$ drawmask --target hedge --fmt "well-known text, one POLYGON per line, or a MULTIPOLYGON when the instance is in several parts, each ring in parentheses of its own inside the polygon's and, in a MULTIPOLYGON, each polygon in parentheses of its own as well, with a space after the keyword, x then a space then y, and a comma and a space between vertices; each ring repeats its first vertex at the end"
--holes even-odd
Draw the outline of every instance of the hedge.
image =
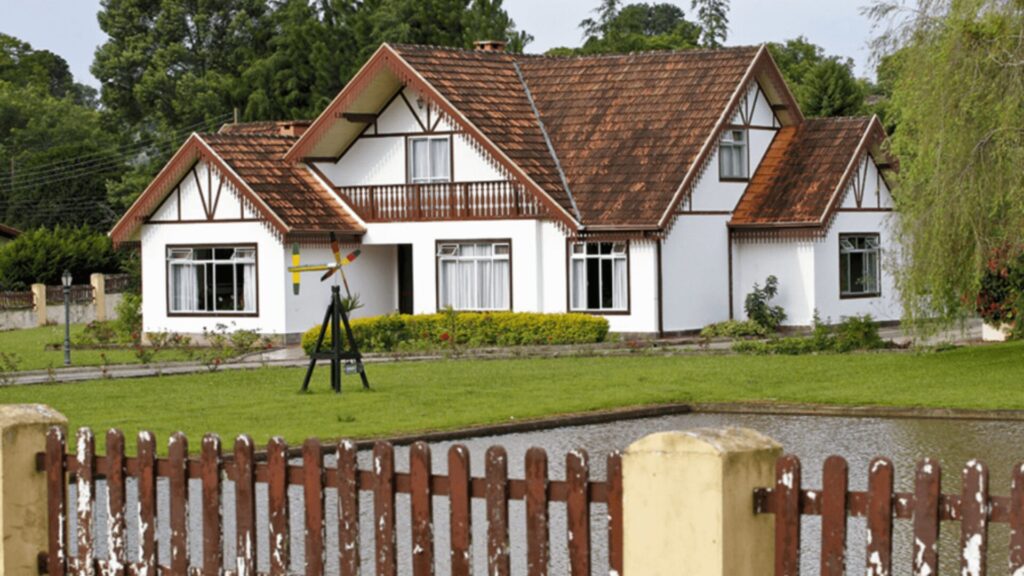
MULTIPOLYGON (((469 347, 595 343, 604 341, 609 329, 607 320, 602 317, 576 313, 562 314, 523 313, 517 312, 461 313, 448 312, 424 315, 401 315, 395 314, 351 320, 351 326, 361 352, 382 352, 464 346, 469 347)), ((321 326, 314 326, 303 335, 302 345, 308 356, 315 344, 321 326)), ((330 345, 330 330, 323 343, 326 350, 330 345)))

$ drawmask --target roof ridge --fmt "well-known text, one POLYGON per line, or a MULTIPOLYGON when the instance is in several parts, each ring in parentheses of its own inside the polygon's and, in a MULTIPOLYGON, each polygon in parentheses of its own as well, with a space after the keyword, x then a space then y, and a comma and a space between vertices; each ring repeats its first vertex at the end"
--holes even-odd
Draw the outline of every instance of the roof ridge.
POLYGON ((392 47, 399 50, 403 48, 436 50, 448 52, 481 55, 488 57, 516 59, 577 60, 591 60, 624 58, 638 56, 676 55, 704 55, 720 53, 738 52, 746 50, 759 50, 762 45, 740 45, 709 48, 658 49, 596 54, 551 55, 547 54, 525 53, 518 53, 502 51, 493 51, 429 44, 387 43, 392 47))

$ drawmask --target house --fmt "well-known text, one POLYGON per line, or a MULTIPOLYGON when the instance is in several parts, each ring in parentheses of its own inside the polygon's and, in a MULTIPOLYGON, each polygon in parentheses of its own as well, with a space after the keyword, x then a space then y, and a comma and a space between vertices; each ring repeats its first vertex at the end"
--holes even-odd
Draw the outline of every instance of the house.
POLYGON ((565 58, 508 54, 492 42, 474 50, 384 44, 315 121, 230 124, 212 134, 192 134, 110 233, 115 243, 141 243, 145 331, 197 332, 218 323, 291 337, 320 322, 330 288, 310 274, 294 293, 289 272, 294 246, 303 264, 329 261, 328 233, 361 250, 361 257, 345 271, 363 306, 355 315, 434 312, 441 309, 585 312, 608 317, 612 331, 649 334, 691 331, 713 322, 742 317, 744 296, 769 275, 777 276, 788 325, 809 325, 816 310, 824 320, 868 312, 881 321, 899 318, 899 306, 891 271, 894 242, 888 224, 893 205, 887 180, 896 166, 883 149, 885 134, 877 118, 805 119, 766 47, 565 58))

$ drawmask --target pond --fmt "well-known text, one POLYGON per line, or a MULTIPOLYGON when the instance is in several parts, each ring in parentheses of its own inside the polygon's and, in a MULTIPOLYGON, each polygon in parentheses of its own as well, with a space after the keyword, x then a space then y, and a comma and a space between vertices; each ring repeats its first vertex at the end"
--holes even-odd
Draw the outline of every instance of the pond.
MULTIPOLYGON (((1024 422, 996 421, 722 414, 687 414, 468 439, 461 442, 469 448, 474 475, 482 475, 485 449, 499 443, 509 454, 509 476, 522 479, 526 449, 535 446, 547 449, 551 478, 564 478, 564 455, 570 450, 583 448, 590 453, 593 478, 604 479, 604 457, 613 450, 623 450, 633 441, 653 432, 709 427, 740 426, 754 429, 779 441, 788 452, 802 459, 804 488, 820 488, 822 464, 829 455, 838 454, 848 459, 851 490, 866 490, 868 465, 873 456, 887 456, 895 463, 895 483, 897 491, 912 491, 915 462, 929 456, 944 465, 943 493, 959 493, 960 472, 965 462, 975 457, 989 465, 992 495, 1008 496, 1012 467, 1024 458, 1024 447, 1021 443, 1024 422)), ((519 501, 510 504, 510 527, 513 574, 525 574, 524 505, 519 501)), ((552 535, 552 574, 567 574, 564 506, 552 507, 550 531, 552 535)), ((959 573, 959 525, 953 521, 942 524, 940 574, 959 573)), ((437 574, 448 574, 447 498, 434 498, 437 574)), ((408 496, 398 495, 397 517, 399 573, 411 574, 408 496)), ((817 574, 820 518, 808 517, 803 520, 802 574, 817 574)), ((910 521, 897 520, 894 532, 894 574, 909 574, 912 553, 910 521)), ((864 564, 864 519, 850 519, 848 543, 848 573, 860 573, 864 564)), ((989 564, 996 574, 1007 562, 1008 529, 1005 524, 990 525, 989 564)), ((372 502, 368 492, 361 499, 364 573, 373 574, 372 502)), ((593 574, 608 574, 604 514, 593 515, 593 574)), ((474 573, 486 574, 483 501, 474 501, 474 573)), ((327 574, 336 574, 336 507, 333 490, 327 490, 327 574)), ((201 555, 199 503, 199 483, 191 482, 190 547, 194 559, 201 555)), ((303 538, 301 514, 293 514, 292 560, 296 573, 301 573, 303 538)), ((226 559, 234 558, 233 502, 227 497, 224 502, 226 559)), ((447 449, 455 442, 431 443, 434 473, 445 474, 447 449)), ((262 484, 258 493, 258 543, 267 542, 265 491, 262 484)), ((408 471, 408 450, 396 447, 396 470, 408 471)), ((292 511, 302 510, 302 490, 296 486, 290 490, 292 511)), ((166 484, 159 485, 159 512, 167 509, 166 484)), ((165 514, 158 526, 162 544, 168 532, 165 514)), ((370 468, 370 452, 360 452, 360 467, 370 468)), ((98 492, 97 512, 106 510, 102 487, 98 492)), ((129 510, 134 510, 134 486, 128 485, 129 510)), ((268 566, 265 545, 258 563, 261 570, 268 566)), ((129 551, 135 550, 135 535, 129 530, 129 551)), ((166 546, 161 546, 161 563, 167 563, 166 546)), ((97 552, 103 558, 105 543, 100 541, 97 552)), ((136 521, 129 514, 129 527, 136 521)), ((224 487, 232 494, 230 482, 224 487)))

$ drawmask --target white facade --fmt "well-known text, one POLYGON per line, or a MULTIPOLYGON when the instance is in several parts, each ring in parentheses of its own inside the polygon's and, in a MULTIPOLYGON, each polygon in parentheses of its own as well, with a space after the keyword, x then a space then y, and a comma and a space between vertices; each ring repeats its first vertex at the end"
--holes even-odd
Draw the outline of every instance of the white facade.
MULTIPOLYGON (((824 237, 798 240, 731 240, 728 224, 748 182, 720 178, 718 149, 714 149, 664 240, 628 240, 627 297, 624 309, 604 313, 613 332, 646 333, 695 331, 712 322, 744 317, 743 300, 755 283, 762 285, 769 274, 779 278, 780 292, 776 302, 786 308, 788 325, 809 325, 816 310, 823 320, 836 322, 848 315, 870 313, 876 320, 895 320, 900 312, 888 258, 883 258, 880 295, 868 298, 841 298, 839 286, 839 235, 858 232, 878 233, 884 255, 893 242, 886 226, 893 199, 870 156, 863 161, 824 237)), ((144 330, 195 333, 220 325, 278 335, 295 335, 321 323, 331 284, 320 282, 316 274, 303 274, 299 295, 294 294, 291 280, 292 248, 218 173, 202 161, 186 174, 141 229, 144 330), (168 254, 173 246, 251 246, 256 248, 257 307, 252 313, 175 313, 171 312, 168 254)), ((400 311, 403 290, 412 292, 408 313, 433 313, 439 309, 438 247, 442 242, 477 241, 507 242, 510 248, 510 306, 511 310, 552 313, 567 312, 570 300, 570 246, 565 228, 542 218, 383 222, 367 222, 359 245, 342 246, 343 253, 360 248, 360 258, 344 269, 351 289, 363 305, 353 316, 368 317, 400 311), (410 253, 411 281, 401 285, 403 258, 410 253)), ((410 139, 428 136, 449 141, 446 175, 452 183, 506 181, 511 176, 466 135, 408 88, 395 97, 338 158, 314 161, 317 176, 331 186, 392 186, 410 183, 410 139)), ((745 131, 748 175, 753 175, 781 125, 755 81, 731 121, 733 129, 745 131)), ((301 245, 301 264, 329 262, 333 256, 327 246, 301 245)))

